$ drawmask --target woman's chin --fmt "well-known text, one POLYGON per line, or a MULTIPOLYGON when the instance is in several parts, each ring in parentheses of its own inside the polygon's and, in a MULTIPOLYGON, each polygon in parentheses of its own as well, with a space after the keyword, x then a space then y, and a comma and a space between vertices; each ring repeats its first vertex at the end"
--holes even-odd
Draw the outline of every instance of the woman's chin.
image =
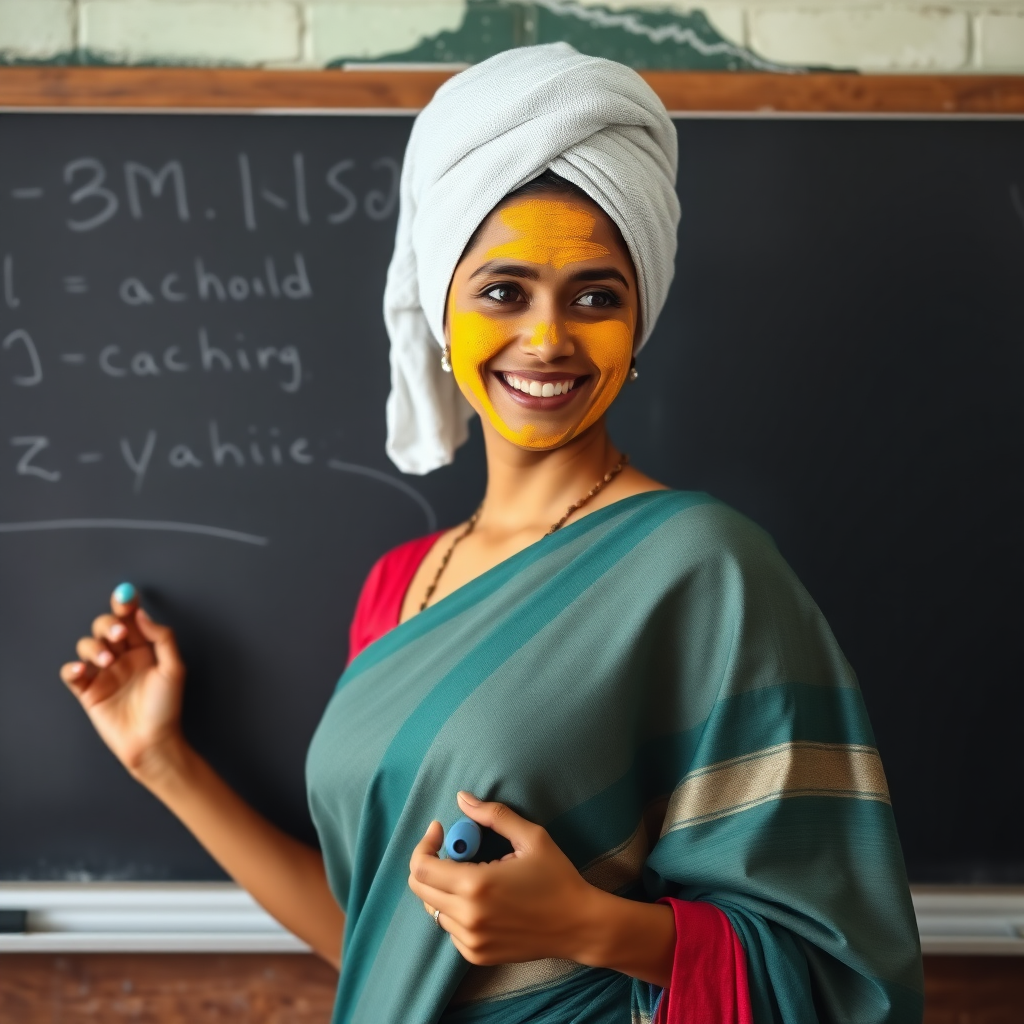
POLYGON ((551 451, 560 447, 573 437, 577 423, 563 424, 551 428, 535 422, 509 423, 494 417, 489 421, 504 439, 517 447, 526 451, 537 452, 551 451))

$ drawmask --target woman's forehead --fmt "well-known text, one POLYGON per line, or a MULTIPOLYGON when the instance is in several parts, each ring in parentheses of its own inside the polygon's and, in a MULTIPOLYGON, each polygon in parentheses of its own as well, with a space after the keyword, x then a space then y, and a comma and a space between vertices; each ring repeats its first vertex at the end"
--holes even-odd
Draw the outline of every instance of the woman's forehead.
POLYGON ((551 264, 558 269, 567 264, 611 255, 610 250, 593 237, 597 221, 595 214, 580 204, 569 202, 561 198, 537 196, 513 202, 497 211, 497 219, 507 230, 509 237, 486 249, 486 259, 510 258, 540 264, 551 264))
POLYGON ((564 194, 536 194, 518 197, 498 205, 481 225, 472 250, 484 259, 506 258, 561 267, 568 263, 598 258, 620 257, 630 260, 616 225, 598 205, 589 199, 564 194))

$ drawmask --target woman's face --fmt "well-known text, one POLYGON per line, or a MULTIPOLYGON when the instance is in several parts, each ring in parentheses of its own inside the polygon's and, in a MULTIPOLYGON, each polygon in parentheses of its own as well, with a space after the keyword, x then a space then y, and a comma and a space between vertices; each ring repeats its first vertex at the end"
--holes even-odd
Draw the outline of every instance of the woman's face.
POLYGON ((638 313, 637 287, 632 263, 613 223, 597 205, 581 198, 543 194, 520 198, 498 206, 485 221, 472 248, 465 253, 454 273, 448 299, 446 330, 455 380, 470 403, 503 437, 521 447, 542 451, 557 447, 588 429, 606 412, 629 373, 638 313))

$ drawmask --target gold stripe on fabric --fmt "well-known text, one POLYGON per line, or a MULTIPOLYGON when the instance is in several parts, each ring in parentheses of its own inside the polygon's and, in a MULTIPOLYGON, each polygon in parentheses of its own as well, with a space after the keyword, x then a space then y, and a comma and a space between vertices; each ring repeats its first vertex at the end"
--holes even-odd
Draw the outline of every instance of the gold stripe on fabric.
POLYGON ((661 835, 741 812, 771 801, 795 797, 820 796, 891 802, 880 758, 875 748, 863 745, 791 742, 777 745, 706 767, 686 776, 671 795, 661 835))
POLYGON ((596 887, 608 892, 614 892, 636 881, 640 876, 649 851, 647 832, 642 820, 632 835, 623 843, 594 860, 580 872, 585 880, 596 887))
POLYGON ((472 965, 455 992, 451 1001, 453 1005, 490 1000, 497 1000, 549 987, 587 968, 573 961, 551 958, 531 962, 515 963, 483 967, 472 965))

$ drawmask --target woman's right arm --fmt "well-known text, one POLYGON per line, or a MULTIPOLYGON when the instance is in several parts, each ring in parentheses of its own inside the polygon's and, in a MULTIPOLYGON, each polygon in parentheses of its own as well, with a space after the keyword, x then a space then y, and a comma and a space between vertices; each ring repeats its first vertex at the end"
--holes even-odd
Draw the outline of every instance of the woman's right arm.
POLYGON ((329 889, 321 853, 287 835, 245 803, 185 740, 179 725, 185 672, 171 628, 154 623, 134 600, 121 604, 115 595, 111 601, 112 612, 93 621, 92 636, 79 639, 77 646, 78 661, 62 665, 61 677, 81 703, 100 736, 129 772, 173 812, 232 878, 248 891, 271 915, 336 967, 340 965, 344 915, 329 889))

